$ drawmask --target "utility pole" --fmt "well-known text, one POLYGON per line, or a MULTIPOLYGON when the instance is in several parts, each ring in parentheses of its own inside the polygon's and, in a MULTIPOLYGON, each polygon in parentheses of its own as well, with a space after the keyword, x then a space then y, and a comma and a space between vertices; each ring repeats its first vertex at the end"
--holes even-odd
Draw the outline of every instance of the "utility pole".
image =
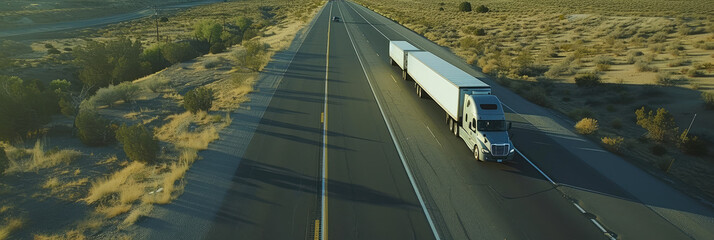
POLYGON ((160 42, 159 31, 159 20, 158 13, 156 5, 154 5, 154 8, 155 14, 154 14, 156 26, 156 38, 158 44, 160 42))

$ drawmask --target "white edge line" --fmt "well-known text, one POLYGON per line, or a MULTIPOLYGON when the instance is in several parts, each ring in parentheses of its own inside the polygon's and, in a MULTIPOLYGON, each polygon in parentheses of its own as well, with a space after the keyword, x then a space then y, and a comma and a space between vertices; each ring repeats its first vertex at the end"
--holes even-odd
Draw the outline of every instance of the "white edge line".
POLYGON ((580 205, 574 202, 571 203, 582 213, 585 214, 586 212, 583 208, 579 206, 580 205))
MULTIPOLYGON (((326 200, 327 196, 325 191, 326 187, 327 179, 325 178, 326 174, 326 152, 327 150, 326 145, 327 135, 326 137, 327 115, 327 95, 328 97, 327 88, 327 82, 329 67, 326 63, 325 76, 325 94, 323 112, 323 122, 322 137, 323 135, 322 144, 322 148, 323 150, 321 154, 322 174, 322 183, 321 190, 322 194, 321 199, 321 209, 320 230, 319 239, 325 239, 324 233, 326 214, 325 210, 326 204, 326 200)), ((328 20, 331 21, 332 11, 333 4, 330 4, 330 10, 328 20)), ((327 41, 328 41, 327 46, 329 46, 329 35, 327 41)), ((319 18, 318 14, 316 21, 317 22, 319 18)), ((332 24, 329 21, 327 25, 332 24)), ((329 48, 325 51, 329 52, 329 48)), ((329 59, 329 55, 325 57, 329 59)))
MULTIPOLYGON (((400 145, 396 139, 392 128, 384 113, 384 111, 371 83, 369 76, 367 73, 358 51, 357 50, 354 41, 346 24, 342 24, 344 25, 349 37, 356 55, 357 55, 361 67, 364 73, 379 109, 385 123, 389 131, 391 139, 395 145, 397 151, 404 168, 407 174, 414 191, 420 203, 422 209, 425 215, 436 240, 440 240, 438 233, 430 215, 425 205, 424 201, 412 175, 410 169, 405 161, 405 158, 402 152, 400 145)), ((343 16, 345 16, 338 5, 338 9, 343 16)))
POLYGON ((431 129, 425 124, 424 125, 428 130, 440 146, 443 148, 443 145, 439 142, 437 138, 431 129))
POLYGON ((390 40, 389 38, 373 25, 372 24, 372 23, 367 20, 357 11, 351 6, 350 7, 348 3, 348 6, 361 17, 371 25, 369 26, 371 26, 376 30, 385 38, 388 40, 390 40))

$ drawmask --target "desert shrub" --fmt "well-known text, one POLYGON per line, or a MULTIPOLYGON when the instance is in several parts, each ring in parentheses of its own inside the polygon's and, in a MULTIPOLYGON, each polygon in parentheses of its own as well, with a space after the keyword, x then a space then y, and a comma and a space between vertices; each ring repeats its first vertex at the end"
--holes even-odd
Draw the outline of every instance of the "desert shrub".
POLYGON ((667 33, 664 31, 659 31, 651 36, 648 40, 651 43, 661 43, 666 41, 667 37, 667 33))
POLYGON ((459 11, 464 12, 470 12, 472 11, 472 7, 470 2, 461 2, 458 7, 459 11))
POLYGON ((637 59, 636 58, 640 56, 645 55, 640 51, 635 50, 628 52, 626 59, 627 63, 632 64, 634 64, 635 63, 637 59))
POLYGON ((189 91, 185 94, 184 99, 184 108, 194 114, 199 111, 208 111, 212 106, 213 96, 213 92, 210 88, 201 87, 189 91))
POLYGON ((239 65, 254 71, 259 71, 263 67, 267 60, 267 50, 269 46, 260 42, 256 40, 251 40, 243 43, 243 49, 238 50, 234 54, 239 65))
POLYGON ((691 135, 684 135, 688 132, 684 131, 680 137, 679 147, 682 152, 686 154, 698 156, 706 155, 708 151, 706 143, 697 136, 691 135))
POLYGON ((148 66, 147 72, 156 72, 167 67, 171 65, 171 64, 164 56, 162 52, 162 48, 165 44, 156 44, 144 49, 142 54, 140 58, 143 63, 148 66))
POLYGON ((49 54, 59 54, 62 52, 57 49, 53 48, 50 49, 48 49, 47 52, 49 54))
POLYGON ((590 118, 583 118, 575 124, 575 130, 580 134, 586 135, 591 134, 598 130, 598 121, 594 119, 590 118))
POLYGON ((484 28, 479 28, 475 30, 474 33, 477 36, 485 36, 486 34, 486 32, 484 28))
POLYGON ((3 147, 1 145, 0 148, 0 176, 2 176, 4 172, 8 169, 9 165, 9 160, 3 147))
POLYGON ((150 164, 156 162, 156 156, 159 150, 158 140, 154 137, 152 132, 148 131, 144 125, 140 125, 128 126, 124 124, 116 130, 116 138, 123 146, 124 151, 130 160, 150 164))
POLYGON ((113 142, 114 138, 114 131, 109 120, 102 117, 92 108, 82 108, 75 119, 75 125, 77 128, 77 133, 80 139, 85 145, 92 146, 102 146, 113 142))
POLYGON ((702 40, 693 44, 694 47, 699 48, 705 50, 714 50, 714 42, 706 42, 702 40))
POLYGON ((141 83, 146 88, 150 91, 154 93, 159 92, 169 87, 170 80, 168 78, 164 77, 153 77, 155 78, 148 79, 141 83))
POLYGON ((652 153, 657 156, 661 156, 667 153, 667 152, 666 148, 660 145, 655 145, 650 148, 651 153, 652 153))
POLYGON ((0 141, 11 141, 18 140, 39 129, 51 120, 51 115, 59 112, 58 97, 57 93, 53 90, 46 87, 42 82, 36 81, 24 81, 17 77, 0 76, 0 141))
POLYGON ((705 92, 701 94, 701 96, 704 102, 705 106, 709 109, 714 109, 714 93, 705 92))
POLYGON ((600 63, 596 64, 596 69, 599 71, 609 71, 611 66, 610 64, 605 64, 600 63))
POLYGON ((114 106, 115 102, 121 100, 122 96, 117 87, 113 85, 104 88, 100 88, 89 100, 93 105, 98 106, 102 106, 106 105, 110 107, 114 106))
POLYGON ((575 77, 575 82, 578 87, 593 87, 597 86, 601 83, 601 79, 600 78, 597 74, 590 72, 591 73, 586 73, 575 77))
POLYGON ((141 90, 139 85, 131 83, 132 82, 126 82, 120 84, 116 86, 115 87, 119 97, 119 99, 123 100, 124 102, 128 102, 136 99, 139 95, 141 90))
POLYGON ((197 40, 204 41, 209 44, 213 44, 220 40, 221 35, 223 28, 220 24, 214 21, 210 20, 202 20, 194 23, 194 29, 193 33, 197 40))
POLYGON ((568 115, 570 118, 575 120, 579 119, 588 118, 593 118, 594 116, 593 112, 589 109, 584 107, 585 108, 580 108, 573 110, 568 113, 568 115))
POLYGON ((691 69, 687 71, 687 76, 692 77, 699 77, 704 76, 704 73, 702 71, 695 69, 691 69))
POLYGON ((683 66, 688 64, 692 61, 689 60, 680 58, 680 59, 673 60, 668 63, 667 66, 670 67, 674 67, 683 66))
POLYGON ((671 86, 675 85, 676 81, 669 73, 659 73, 661 74, 657 74, 655 78, 655 83, 662 86, 671 86))
POLYGON ((594 59, 595 63, 600 64, 606 64, 610 65, 613 64, 613 58, 608 56, 599 56, 594 59))
POLYGON ((537 104, 537 105, 546 106, 546 107, 550 105, 545 89, 542 87, 531 87, 533 88, 529 88, 523 93, 523 97, 530 101, 531 102, 537 104))
POLYGON ((637 71, 642 72, 648 72, 646 71, 657 72, 658 70, 658 68, 653 66, 651 66, 645 61, 641 60, 637 60, 635 64, 635 67, 637 71))
POLYGON ((133 41, 125 38, 121 38, 106 43, 102 43, 94 41, 88 42, 85 46, 76 48, 73 52, 75 59, 75 63, 80 69, 79 74, 79 78, 85 85, 92 86, 97 88, 135 79, 142 75, 140 56, 142 52, 141 42, 139 40, 133 41))
POLYGON ((170 64, 174 64, 195 58, 200 54, 192 47, 190 43, 186 42, 181 42, 179 43, 167 43, 161 48, 161 52, 164 57, 170 64))
POLYGON ((613 152, 619 152, 622 145, 624 141, 624 138, 620 136, 615 136, 617 137, 605 137, 601 138, 602 143, 604 144, 606 148, 613 152))
POLYGON ((235 25, 242 31, 245 31, 250 28, 253 24, 253 20, 244 16, 240 16, 242 17, 238 17, 235 21, 235 25))
POLYGON ((217 42, 213 44, 212 44, 209 50, 209 52, 214 54, 224 52, 226 48, 224 44, 221 42, 217 42))
POLYGON ((659 142, 663 142, 667 140, 672 139, 678 130, 673 116, 667 111, 663 108, 659 108, 655 114, 652 110, 645 114, 645 109, 646 108, 642 107, 635 112, 638 125, 648 131, 648 135, 650 138, 659 142))
POLYGON ((490 9, 484 5, 481 5, 476 8, 476 12, 481 13, 485 13, 490 11, 490 9))
POLYGON ((549 70, 544 73, 545 76, 549 78, 556 78, 562 75, 571 75, 575 73, 575 70, 570 66, 571 60, 567 59, 566 59, 558 64, 551 66, 549 70))

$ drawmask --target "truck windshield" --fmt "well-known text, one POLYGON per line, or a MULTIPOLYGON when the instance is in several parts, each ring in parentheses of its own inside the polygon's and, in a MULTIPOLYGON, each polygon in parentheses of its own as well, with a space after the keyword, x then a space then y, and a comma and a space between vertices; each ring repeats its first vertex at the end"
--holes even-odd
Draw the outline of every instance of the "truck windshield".
POLYGON ((478 120, 477 123, 477 127, 478 131, 505 131, 508 129, 507 128, 505 120, 478 120))

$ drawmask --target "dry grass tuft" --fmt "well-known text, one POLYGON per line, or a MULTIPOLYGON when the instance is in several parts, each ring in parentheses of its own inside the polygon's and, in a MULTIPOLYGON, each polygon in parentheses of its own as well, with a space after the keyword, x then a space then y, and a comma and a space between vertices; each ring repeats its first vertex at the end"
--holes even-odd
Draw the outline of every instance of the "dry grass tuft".
POLYGON ((144 216, 148 216, 151 211, 152 211, 153 207, 153 205, 149 204, 143 204, 138 207, 132 210, 128 215, 123 221, 122 224, 124 227, 132 225, 142 217, 144 216))
POLYGON ((34 236, 34 240, 82 240, 87 239, 87 238, 82 231, 78 230, 71 230, 62 234, 52 235, 36 235, 34 236))
POLYGON ((583 118, 575 124, 575 128, 578 133, 586 135, 591 134, 598 130, 598 121, 594 119, 590 118, 583 118))
POLYGON ((118 204, 120 205, 106 206, 101 206, 96 209, 96 211, 103 214, 108 218, 112 218, 119 215, 127 212, 131 209, 131 205, 129 204, 118 204))
POLYGON ((12 232, 20 228, 24 225, 24 219, 18 218, 6 218, 2 223, 2 225, 0 225, 0 240, 8 239, 12 232))
POLYGON ((29 172, 54 167, 61 164, 68 164, 83 154, 79 151, 68 149, 58 150, 60 149, 53 149, 49 151, 45 151, 43 142, 38 139, 33 148, 29 149, 25 149, 12 147, 7 147, 8 156, 10 160, 10 168, 6 171, 11 172, 29 172))
POLYGON ((118 193, 122 191, 122 186, 126 183, 128 178, 133 174, 139 173, 144 170, 145 166, 144 164, 137 162, 133 162, 123 169, 113 174, 109 177, 98 181, 93 183, 89 191, 89 195, 83 199, 86 203, 92 204, 113 193, 118 193))
POLYGON ((171 121, 157 129, 155 134, 158 139, 162 141, 174 143, 178 148, 189 148, 197 150, 202 150, 207 149, 209 143, 219 138, 218 133, 218 129, 214 126, 209 124, 203 127, 197 128, 193 131, 188 130, 192 123, 202 123, 207 124, 210 120, 206 120, 206 116, 205 112, 198 112, 195 116, 188 112, 185 113, 172 115, 167 118, 171 121))
POLYGON ((60 185, 59 181, 57 177, 51 177, 44 183, 42 187, 46 189, 51 189, 55 188, 60 185))

